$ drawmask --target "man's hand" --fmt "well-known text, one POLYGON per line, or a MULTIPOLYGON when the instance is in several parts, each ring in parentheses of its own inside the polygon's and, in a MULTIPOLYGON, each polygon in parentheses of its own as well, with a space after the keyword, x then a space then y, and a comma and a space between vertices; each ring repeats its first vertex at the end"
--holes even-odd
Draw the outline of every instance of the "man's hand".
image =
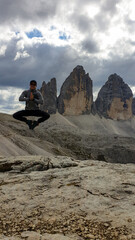
POLYGON ((33 100, 34 98, 34 96, 32 92, 30 94, 30 100, 33 100))

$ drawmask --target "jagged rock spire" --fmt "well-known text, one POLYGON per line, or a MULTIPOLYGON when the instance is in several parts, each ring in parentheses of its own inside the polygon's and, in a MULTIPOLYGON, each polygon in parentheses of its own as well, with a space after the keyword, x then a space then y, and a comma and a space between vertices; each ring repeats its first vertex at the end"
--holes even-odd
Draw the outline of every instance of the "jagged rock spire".
POLYGON ((57 79, 53 78, 46 84, 43 80, 42 86, 40 90, 43 96, 44 100, 44 104, 40 106, 40 109, 45 111, 49 113, 50 114, 54 114, 56 113, 57 105, 57 91, 56 80, 57 79))
POLYGON ((89 114, 91 111, 91 106, 93 102, 92 87, 92 81, 90 78, 88 73, 86 74, 84 68, 83 70, 83 66, 79 66, 75 67, 63 84, 61 88, 60 94, 58 98, 58 109, 59 113, 66 115, 74 115, 89 114))
POLYGON ((110 75, 107 82, 105 84, 101 89, 95 102, 96 107, 97 111, 100 115, 114 119, 119 119, 126 120, 131 118, 132 116, 132 99, 133 95, 131 90, 129 86, 124 82, 122 78, 115 73, 115 74, 110 75))

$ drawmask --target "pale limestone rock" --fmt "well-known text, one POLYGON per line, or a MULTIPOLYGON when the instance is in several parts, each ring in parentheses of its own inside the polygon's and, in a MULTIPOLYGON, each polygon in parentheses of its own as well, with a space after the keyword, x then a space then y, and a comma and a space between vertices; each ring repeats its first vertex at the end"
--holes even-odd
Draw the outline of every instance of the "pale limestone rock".
MULTIPOLYGON (((76 239, 80 240, 79 237, 83 239, 89 234, 91 234, 97 237, 96 233, 98 229, 99 240, 101 239, 100 232, 101 225, 105 235, 107 230, 108 232, 121 234, 119 228, 122 229, 123 236, 128 236, 130 234, 135 234, 134 229, 135 221, 134 204, 135 184, 134 180, 135 166, 134 164, 128 164, 124 165, 120 164, 113 164, 104 162, 89 160, 82 161, 71 159, 68 162, 72 162, 76 163, 76 167, 69 163, 68 167, 55 168, 51 168, 46 171, 32 170, 29 172, 4 172, 0 174, 0 211, 2 224, 0 227, 0 233, 3 225, 3 234, 5 231, 6 223, 10 224, 9 225, 8 231, 14 235, 18 231, 24 232, 22 237, 29 234, 29 227, 34 229, 30 234, 35 234, 37 240, 40 234, 43 238, 45 233, 52 234, 52 237, 57 237, 56 233, 61 235, 62 240, 72 239, 72 230, 76 235, 76 239), (94 232, 91 231, 91 226, 94 226, 92 228, 94 232), (79 229, 80 237, 78 234, 78 229, 79 229), (132 222, 128 220, 132 218, 132 222), (127 230, 124 229, 126 225, 127 230)), ((19 166, 20 160, 25 165, 27 161, 30 162, 30 160, 27 156, 22 158, 16 157, 16 162, 19 166)), ((64 156, 61 158, 55 158, 56 164, 61 166, 61 162, 64 162, 64 156)), ((38 163, 43 162, 43 158, 37 158, 38 163)), ((67 164, 67 157, 65 157, 65 167, 67 164)), ((4 160, 0 159, 0 161, 5 161, 5 157, 4 160)))
POLYGON ((121 77, 116 74, 113 74, 109 76, 108 80, 101 89, 98 94, 98 96, 95 102, 95 107, 98 113, 102 116, 116 120, 124 120, 131 119, 133 114, 132 113, 132 104, 133 94, 129 86, 125 83, 121 77))
POLYGON ((6 157, 0 160, 0 172, 5 172, 9 171, 14 172, 18 172, 16 173, 22 172, 41 171, 43 171, 54 168, 65 168, 73 166, 78 166, 77 162, 75 162, 72 158, 68 157, 61 156, 57 157, 51 157, 37 156, 33 156, 27 155, 29 156, 8 157, 6 159, 6 157))
POLYGON ((132 96, 130 99, 126 99, 125 102, 125 104, 129 107, 127 108, 123 108, 124 101, 123 103, 120 98, 114 98, 112 101, 110 108, 107 112, 109 118, 110 117, 111 119, 118 120, 127 120, 132 118, 132 96))
POLYGON ((41 236, 42 238, 41 234, 38 233, 33 231, 25 231, 27 232, 23 232, 21 235, 22 240, 23 239, 32 240, 41 240, 41 236))
POLYGON ((73 69, 73 71, 67 79, 66 79, 61 88, 61 90, 60 94, 58 98, 58 112, 64 115, 76 115, 89 114, 91 111, 91 107, 93 102, 92 87, 92 81, 89 76, 89 74, 86 74, 85 71, 82 66, 77 66, 77 67, 73 69))
POLYGON ((75 236, 69 235, 71 236, 65 236, 61 234, 44 234, 42 238, 42 240, 83 240, 81 237, 77 236, 73 235, 75 236))

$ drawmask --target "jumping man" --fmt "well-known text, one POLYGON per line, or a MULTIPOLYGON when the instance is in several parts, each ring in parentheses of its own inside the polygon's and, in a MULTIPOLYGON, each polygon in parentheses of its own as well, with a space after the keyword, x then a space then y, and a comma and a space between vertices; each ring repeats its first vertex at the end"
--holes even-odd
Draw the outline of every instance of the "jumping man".
POLYGON ((25 110, 22 110, 17 112, 13 114, 13 117, 18 120, 26 122, 26 123, 29 127, 29 129, 33 129, 37 126, 42 122, 48 119, 50 116, 48 113, 40 110, 38 104, 43 104, 43 98, 40 92, 36 89, 37 85, 37 83, 35 80, 31 80, 30 83, 30 89, 28 90, 23 91, 19 98, 19 101, 25 101, 26 103, 25 110), (41 117, 36 121, 28 120, 25 116, 36 116, 41 117))

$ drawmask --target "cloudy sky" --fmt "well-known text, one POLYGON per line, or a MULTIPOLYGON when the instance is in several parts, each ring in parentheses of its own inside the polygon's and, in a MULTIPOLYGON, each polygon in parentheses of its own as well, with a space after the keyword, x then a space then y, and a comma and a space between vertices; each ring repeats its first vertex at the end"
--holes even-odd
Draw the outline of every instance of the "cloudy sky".
POLYGON ((28 89, 30 80, 35 78, 38 82, 38 88, 40 88, 43 81, 48 82, 51 78, 56 77, 57 83, 58 93, 63 82, 77 65, 82 65, 93 81, 94 91, 95 98, 100 88, 107 80, 110 74, 116 73, 122 77, 125 82, 129 84, 135 96, 135 0, 74 0, 70 1, 62 0, 0 0, 0 102, 0 112, 12 113, 20 109, 24 108, 24 104, 18 103, 18 97, 24 89, 28 89))

